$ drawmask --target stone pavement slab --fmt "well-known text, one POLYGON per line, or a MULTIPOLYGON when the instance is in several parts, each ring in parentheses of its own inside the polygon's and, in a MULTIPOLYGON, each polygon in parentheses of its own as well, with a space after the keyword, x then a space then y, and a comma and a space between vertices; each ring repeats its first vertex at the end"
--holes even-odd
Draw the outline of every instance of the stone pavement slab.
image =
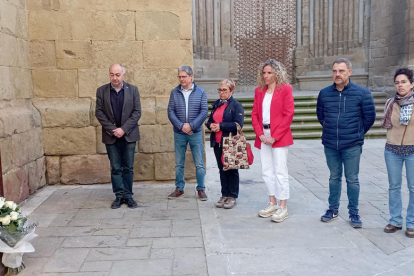
MULTIPOLYGON (((40 224, 35 231, 40 235, 33 242, 36 252, 23 255, 26 267, 20 276, 76 276, 161 275, 260 276, 345 275, 349 276, 382 275, 413 275, 414 265, 414 239, 405 238, 404 231, 386 235, 382 230, 388 220, 388 184, 383 153, 385 140, 367 140, 364 146, 361 162, 360 179, 361 185, 360 212, 364 225, 363 229, 355 229, 349 226, 345 180, 343 184, 339 219, 329 223, 320 223, 320 217, 327 208, 329 173, 320 141, 302 140, 290 147, 288 160, 291 197, 288 202, 289 218, 282 223, 275 223, 257 216, 257 212, 267 204, 268 199, 261 175, 260 157, 258 150, 254 148, 255 162, 249 170, 240 170, 240 195, 235 208, 230 210, 215 208, 214 204, 220 198, 220 184, 218 171, 213 152, 206 142, 207 164, 206 186, 209 198, 206 202, 197 201, 194 182, 187 183, 184 197, 168 201, 167 196, 174 188, 173 183, 140 183, 134 185, 134 196, 140 207, 136 209, 129 209, 124 205, 118 210, 108 208, 114 198, 110 185, 74 186, 50 186, 37 193, 23 205, 23 211, 29 215, 29 221, 36 221, 40 224)), ((404 181, 403 188, 404 208, 407 204, 408 191, 404 181)))

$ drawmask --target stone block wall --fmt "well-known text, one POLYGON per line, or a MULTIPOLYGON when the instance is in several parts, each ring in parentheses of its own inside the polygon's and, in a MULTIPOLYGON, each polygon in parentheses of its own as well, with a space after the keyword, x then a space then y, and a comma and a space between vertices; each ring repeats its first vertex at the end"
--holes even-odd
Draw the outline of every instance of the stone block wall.
MULTIPOLYGON (((114 63, 121 63, 126 69, 125 81, 137 86, 140 92, 142 107, 142 117, 139 122, 142 139, 137 146, 134 169, 136 181, 174 179, 176 171, 169 165, 174 162, 173 131, 167 116, 167 108, 170 90, 178 84, 177 75, 177 68, 184 64, 193 65, 192 53, 191 0, 90 0, 86 1, 60 0, 26 0, 28 44, 26 47, 33 84, 33 104, 39 111, 43 130, 39 136, 43 142, 46 159, 46 177, 48 184, 89 184, 110 182, 109 160, 106 155, 105 147, 101 142, 101 127, 94 114, 96 89, 109 81, 108 67, 114 63)), ((191 177, 195 174, 190 169, 186 177, 191 177)), ((188 162, 192 162, 192 158, 188 158, 188 162)))
POLYGON ((319 90, 324 87, 332 84, 332 63, 336 58, 343 57, 347 58, 353 63, 353 73, 351 77, 352 81, 361 85, 367 86, 368 80, 368 49, 369 51, 370 19, 371 13, 369 12, 371 3, 377 1, 365 0, 346 0, 336 1, 304 0, 298 0, 297 21, 301 21, 300 27, 297 31, 297 46, 295 51, 294 66, 294 72, 297 83, 297 88, 301 90, 319 90))
POLYGON ((408 66, 414 69, 414 0, 401 0, 397 1, 389 0, 383 0, 381 1, 372 1, 371 10, 372 14, 371 21, 371 37, 370 48, 369 71, 369 85, 372 91, 377 91, 386 92, 391 96, 395 91, 393 84, 393 78, 395 70, 403 66, 408 66))
POLYGON ((29 45, 27 29, 27 16, 25 8, 26 0, 0 0, 0 128, 0 145, 2 165, 3 187, 3 195, 9 200, 20 202, 46 184, 45 175, 45 163, 40 113, 33 105, 33 96, 32 79, 29 58, 29 45))

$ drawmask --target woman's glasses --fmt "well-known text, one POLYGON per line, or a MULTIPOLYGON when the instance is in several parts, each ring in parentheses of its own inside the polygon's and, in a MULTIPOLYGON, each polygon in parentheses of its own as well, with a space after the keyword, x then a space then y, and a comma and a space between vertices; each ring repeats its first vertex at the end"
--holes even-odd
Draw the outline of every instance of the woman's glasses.
POLYGON ((218 93, 224 93, 230 90, 228 89, 217 89, 218 93))

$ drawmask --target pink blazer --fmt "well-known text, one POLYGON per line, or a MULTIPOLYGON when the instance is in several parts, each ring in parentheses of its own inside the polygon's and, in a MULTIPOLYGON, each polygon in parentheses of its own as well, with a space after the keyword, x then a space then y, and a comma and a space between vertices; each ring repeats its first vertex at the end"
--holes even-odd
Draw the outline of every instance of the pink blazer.
MULTIPOLYGON (((280 89, 275 88, 275 90, 272 99, 270 110, 270 124, 271 136, 275 139, 275 143, 272 146, 273 148, 278 147, 285 147, 293 144, 293 136, 290 127, 292 123, 294 114, 294 102, 292 88, 290 85, 282 85, 280 89)), ((251 116, 252 118, 252 123, 256 136, 254 147, 261 149, 261 143, 259 136, 263 134, 263 123, 262 108, 264 97, 268 86, 263 87, 265 88, 257 87, 255 90, 254 104, 251 116)))

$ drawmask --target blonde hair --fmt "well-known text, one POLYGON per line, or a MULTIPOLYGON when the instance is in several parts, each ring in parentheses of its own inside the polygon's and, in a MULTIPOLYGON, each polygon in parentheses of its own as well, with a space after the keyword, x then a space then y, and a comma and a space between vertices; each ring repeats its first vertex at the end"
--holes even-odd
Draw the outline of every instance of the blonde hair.
POLYGON ((263 88, 266 86, 263 75, 263 71, 264 67, 269 66, 272 68, 272 72, 274 73, 275 77, 276 87, 280 88, 279 87, 284 84, 289 84, 289 79, 285 66, 281 63, 280 62, 273 59, 269 59, 265 62, 260 64, 258 72, 257 80, 258 86, 262 87, 263 88))
POLYGON ((219 84, 219 85, 223 84, 228 86, 231 92, 234 91, 235 87, 235 82, 230 78, 226 78, 222 80, 221 80, 219 84))

